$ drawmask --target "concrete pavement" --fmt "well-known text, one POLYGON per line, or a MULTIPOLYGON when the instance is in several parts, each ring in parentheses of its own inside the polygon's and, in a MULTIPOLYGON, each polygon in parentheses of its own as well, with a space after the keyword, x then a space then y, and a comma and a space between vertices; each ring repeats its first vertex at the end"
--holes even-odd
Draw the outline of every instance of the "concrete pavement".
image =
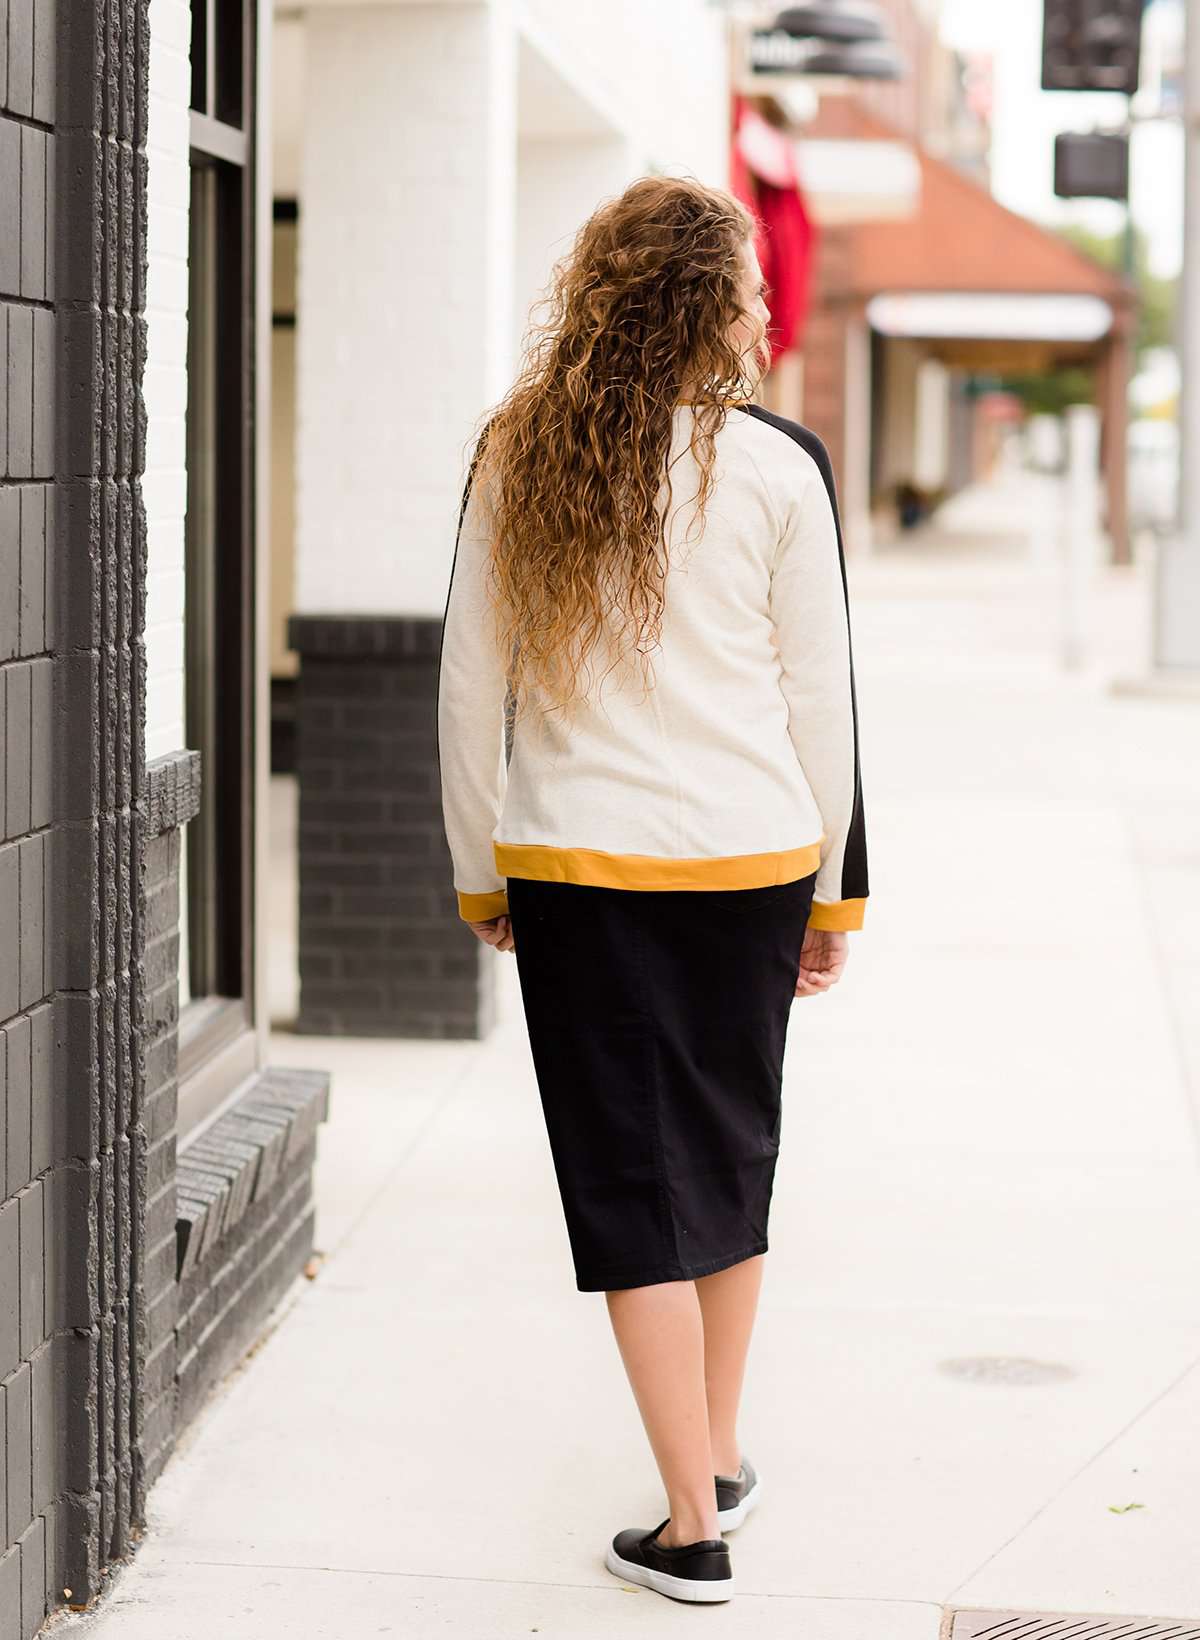
POLYGON ((482 1045, 276 1039, 274 1056, 336 1072, 318 1166, 320 1272, 290 1293, 261 1346, 216 1395, 151 1494, 149 1536, 96 1615, 59 1617, 51 1630, 116 1640, 348 1640, 352 1636, 656 1636, 695 1631, 814 1640, 933 1640, 950 1634, 949 1607, 1200 1617, 1200 1558, 1196 1554, 1200 1410, 1200 705, 1114 695, 1109 682, 1142 667, 1149 618, 1147 566, 1093 573, 1084 668, 1065 674, 1056 660, 1056 568, 1025 530, 1037 497, 1020 477, 962 498, 928 531, 851 568, 873 900, 837 991, 794 1004, 768 1273, 747 1390, 742 1439, 764 1475, 763 1506, 731 1540, 740 1595, 704 1614, 617 1583, 599 1559, 612 1531, 666 1513, 599 1296, 576 1294, 518 1004, 514 962, 503 956, 503 1024, 482 1045))

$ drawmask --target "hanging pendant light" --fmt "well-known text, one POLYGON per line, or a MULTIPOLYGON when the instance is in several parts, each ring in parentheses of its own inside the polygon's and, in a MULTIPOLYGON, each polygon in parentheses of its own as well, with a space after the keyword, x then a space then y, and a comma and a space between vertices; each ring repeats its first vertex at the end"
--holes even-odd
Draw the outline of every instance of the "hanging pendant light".
POLYGON ((755 74, 872 80, 896 80, 903 76, 905 64, 888 35, 884 15, 876 0, 814 0, 810 4, 783 8, 769 28, 753 30, 748 39, 748 60, 755 74))
POLYGON ((818 3, 789 7, 780 12, 774 23, 774 28, 792 36, 848 44, 860 41, 879 41, 887 36, 880 6, 870 0, 819 0, 818 3))

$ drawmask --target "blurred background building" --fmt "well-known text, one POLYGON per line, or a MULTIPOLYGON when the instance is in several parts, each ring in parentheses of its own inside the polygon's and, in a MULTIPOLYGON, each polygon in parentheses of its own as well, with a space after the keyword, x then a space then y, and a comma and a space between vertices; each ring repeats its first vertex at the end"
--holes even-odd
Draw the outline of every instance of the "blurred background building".
MULTIPOLYGON (((1057 235, 1002 207, 988 190, 992 71, 986 55, 954 52, 938 34, 938 7, 913 0, 889 0, 879 8, 896 50, 896 79, 846 80, 801 105, 798 118, 769 93, 769 76, 756 76, 764 91, 752 104, 796 150, 798 179, 820 230, 810 268, 799 271, 812 285, 812 315, 789 353, 777 362, 774 406, 807 421, 821 434, 833 456, 853 551, 869 551, 874 521, 912 523, 987 469, 1012 401, 995 397, 1007 375, 1043 378, 1080 366, 1092 375, 1108 441, 1123 450, 1134 294, 1130 286, 1057 235), (895 177, 886 195, 878 178, 895 177)), ((1106 462, 1107 518, 1116 559, 1128 554, 1124 465, 1106 462)))

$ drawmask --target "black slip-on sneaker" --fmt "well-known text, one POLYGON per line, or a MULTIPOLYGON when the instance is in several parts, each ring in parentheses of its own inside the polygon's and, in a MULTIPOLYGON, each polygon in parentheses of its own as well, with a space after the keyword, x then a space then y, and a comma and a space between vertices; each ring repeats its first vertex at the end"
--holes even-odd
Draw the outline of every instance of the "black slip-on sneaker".
POLYGON ((722 1539, 706 1540, 674 1547, 660 1544, 655 1540, 669 1522, 665 1520, 655 1529, 627 1528, 616 1535, 606 1551, 605 1562, 607 1569, 626 1582, 640 1585, 679 1601, 712 1603, 730 1600, 735 1590, 729 1549, 722 1539))
POLYGON ((758 1502, 760 1493, 760 1479, 749 1460, 743 1459, 737 1475, 732 1477, 717 1475, 715 1479, 718 1508, 718 1527, 723 1532, 738 1527, 758 1502))

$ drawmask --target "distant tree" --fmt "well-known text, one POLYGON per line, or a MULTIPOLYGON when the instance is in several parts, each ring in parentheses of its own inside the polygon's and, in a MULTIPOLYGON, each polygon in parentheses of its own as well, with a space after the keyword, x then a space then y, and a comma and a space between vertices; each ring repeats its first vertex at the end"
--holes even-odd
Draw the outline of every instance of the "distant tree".
MULTIPOLYGON (((1139 301, 1139 323, 1135 341, 1138 355, 1146 348, 1171 345, 1173 340, 1178 281, 1157 276, 1150 270, 1148 239, 1144 232, 1134 228, 1134 279, 1139 301)), ((1109 271, 1124 271, 1124 234, 1098 235, 1084 228, 1074 226, 1059 230, 1061 237, 1109 271)))
POLYGON ((1073 366, 1046 373, 1009 375, 1001 378, 1002 387, 1020 399, 1029 413, 1061 414, 1070 404, 1091 403, 1094 399, 1094 380, 1092 371, 1084 367, 1073 366))

